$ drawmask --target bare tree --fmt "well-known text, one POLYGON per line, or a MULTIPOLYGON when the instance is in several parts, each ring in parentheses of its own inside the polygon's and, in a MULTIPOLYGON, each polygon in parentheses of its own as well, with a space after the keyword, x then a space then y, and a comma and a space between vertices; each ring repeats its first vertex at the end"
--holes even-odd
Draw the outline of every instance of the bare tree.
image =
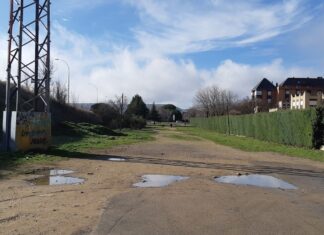
POLYGON ((195 97, 195 100, 197 107, 205 112, 206 117, 209 117, 210 113, 210 99, 209 92, 210 94, 209 88, 205 88, 198 91, 195 97))
POLYGON ((225 90, 218 87, 214 85, 214 86, 209 87, 199 90, 196 95, 195 98, 196 107, 197 107, 204 112, 206 117, 224 115, 228 113, 228 111, 236 100, 236 96, 230 91, 225 90))
POLYGON ((57 82, 52 83, 52 95, 55 100, 60 103, 65 104, 67 100, 67 89, 62 85, 60 81, 55 81, 57 82))
POLYGON ((127 109, 128 101, 127 97, 123 94, 120 96, 116 96, 115 98, 115 102, 114 102, 118 109, 118 111, 121 117, 122 116, 125 114, 125 113, 127 109))
POLYGON ((119 116, 119 126, 120 130, 122 128, 125 116, 125 113, 127 109, 128 104, 128 100, 127 97, 123 94, 120 96, 115 96, 115 100, 110 100, 108 103, 118 112, 119 116))
POLYGON ((246 97, 236 102, 234 105, 232 112, 235 112, 237 114, 250 114, 254 113, 255 103, 256 102, 252 100, 248 97, 246 97))

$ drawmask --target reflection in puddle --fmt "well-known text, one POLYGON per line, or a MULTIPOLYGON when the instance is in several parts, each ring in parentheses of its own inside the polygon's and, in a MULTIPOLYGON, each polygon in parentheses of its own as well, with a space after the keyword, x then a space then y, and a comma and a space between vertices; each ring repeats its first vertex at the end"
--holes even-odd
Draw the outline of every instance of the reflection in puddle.
POLYGON ((74 171, 69 170, 55 169, 54 170, 50 170, 50 171, 49 175, 51 176, 64 175, 74 173, 74 171))
POLYGON ((38 178, 35 179, 31 181, 34 185, 71 185, 80 184, 84 182, 84 179, 74 177, 70 177, 57 175, 55 176, 45 176, 38 178))
POLYGON ((52 175, 50 176, 59 175, 64 175, 73 173, 75 172, 70 170, 56 169, 36 169, 38 170, 33 170, 33 171, 28 173, 28 174, 39 175, 52 175))
POLYGON ((41 175, 45 175, 44 176, 36 178, 30 181, 32 184, 37 185, 71 185, 80 184, 84 182, 84 179, 73 177, 64 176, 64 175, 74 173, 74 171, 69 170, 55 169, 53 170, 40 170, 33 173, 36 174, 41 175))
POLYGON ((232 176, 223 176, 215 179, 217 182, 241 185, 250 185, 260 187, 274 188, 287 189, 297 189, 297 187, 284 181, 271 176, 263 175, 251 174, 253 175, 232 176))
POLYGON ((108 161, 118 161, 116 162, 121 161, 126 161, 126 159, 124 158, 108 158, 108 161))
POLYGON ((188 179, 189 177, 178 176, 166 175, 143 175, 142 177, 142 181, 133 185, 133 186, 138 187, 144 187, 142 188, 151 187, 163 187, 167 186, 172 183, 188 179))

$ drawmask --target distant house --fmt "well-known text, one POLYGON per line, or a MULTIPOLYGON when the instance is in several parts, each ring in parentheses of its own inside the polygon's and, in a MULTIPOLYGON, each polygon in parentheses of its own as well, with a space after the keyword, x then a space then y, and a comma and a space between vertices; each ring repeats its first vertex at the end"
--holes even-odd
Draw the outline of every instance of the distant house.
POLYGON ((303 93, 307 93, 311 96, 317 96, 318 92, 324 93, 324 80, 321 76, 317 78, 287 78, 284 82, 280 84, 277 90, 278 90, 278 108, 283 109, 290 109, 291 107, 291 96, 302 95, 303 93))
POLYGON ((265 109, 269 110, 269 108, 272 108, 276 106, 277 96, 277 89, 275 85, 266 78, 264 78, 252 89, 251 96, 252 100, 255 102, 256 108, 257 109, 265 109))
POLYGON ((314 94, 307 92, 303 92, 300 94, 291 95, 291 101, 290 108, 293 109, 305 109, 311 107, 315 107, 323 103, 324 99, 324 93, 323 93, 320 91, 319 91, 314 94))
POLYGON ((324 92, 324 80, 322 77, 314 78, 296 78, 288 78, 283 82, 280 85, 276 84, 276 86, 267 79, 266 78, 262 79, 258 85, 252 89, 252 99, 255 103, 256 110, 261 111, 276 110, 276 108, 281 109, 297 109, 310 107, 314 107, 322 103, 322 99, 324 92))

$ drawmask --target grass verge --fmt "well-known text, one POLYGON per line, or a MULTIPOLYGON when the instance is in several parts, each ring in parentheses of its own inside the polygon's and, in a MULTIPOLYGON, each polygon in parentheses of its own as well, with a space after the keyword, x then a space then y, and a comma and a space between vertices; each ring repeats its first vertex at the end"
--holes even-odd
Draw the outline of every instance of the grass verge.
POLYGON ((236 148, 241 150, 255 152, 271 152, 278 153, 294 157, 298 157, 303 158, 324 162, 324 152, 319 150, 315 150, 296 147, 278 144, 270 142, 263 141, 251 138, 246 137, 230 136, 211 131, 206 130, 194 127, 178 127, 177 130, 185 133, 207 139, 219 144, 236 148))
POLYGON ((43 153, 0 153, 0 170, 11 169, 23 164, 48 164, 68 158, 92 158, 96 156, 90 153, 89 154, 89 149, 94 149, 111 148, 116 146, 133 144, 145 141, 153 140, 154 131, 152 128, 148 128, 140 130, 123 130, 120 132, 113 131, 103 126, 84 123, 77 124, 67 122, 55 130, 54 129, 53 143, 53 147, 49 150, 43 153))

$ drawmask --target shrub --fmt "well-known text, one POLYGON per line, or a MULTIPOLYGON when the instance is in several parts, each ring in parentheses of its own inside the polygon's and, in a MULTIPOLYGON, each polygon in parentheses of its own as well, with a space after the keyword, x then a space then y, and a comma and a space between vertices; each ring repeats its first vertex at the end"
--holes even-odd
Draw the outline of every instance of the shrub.
POLYGON ((324 114, 324 107, 318 107, 316 110, 316 116, 315 120, 313 124, 313 137, 312 142, 313 140, 313 146, 318 149, 324 144, 324 118, 323 120, 324 114))
POLYGON ((146 120, 142 117, 133 115, 133 116, 130 117, 126 120, 128 124, 131 129, 141 129, 145 127, 146 125, 146 120))
POLYGON ((271 113, 261 113, 249 115, 212 117, 213 118, 192 118, 190 122, 198 127, 216 131, 220 133, 237 135, 250 137, 262 140, 301 147, 314 148, 319 148, 323 143, 323 108, 318 108, 317 110, 313 109, 305 110, 301 111, 299 110, 283 111, 271 113))

